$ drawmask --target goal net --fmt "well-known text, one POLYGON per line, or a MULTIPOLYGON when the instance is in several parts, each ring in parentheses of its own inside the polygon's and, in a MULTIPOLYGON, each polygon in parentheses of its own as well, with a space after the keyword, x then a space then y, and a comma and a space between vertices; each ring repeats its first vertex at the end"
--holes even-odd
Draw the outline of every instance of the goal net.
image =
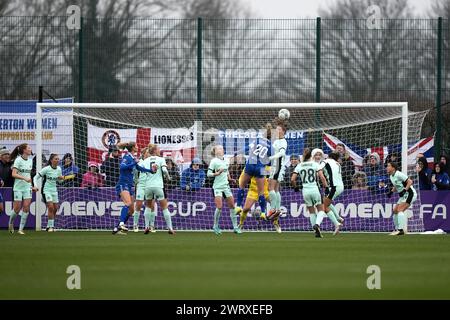
MULTIPOLYGON (((72 121, 64 122, 64 129, 73 139, 73 153, 60 155, 63 173, 67 178, 58 186, 60 206, 55 222, 56 229, 95 230, 110 230, 116 225, 123 205, 115 190, 118 177, 121 152, 116 150, 117 142, 136 141, 139 152, 150 143, 158 144, 166 161, 172 179, 164 185, 175 230, 211 230, 215 208, 211 179, 206 176, 207 167, 212 158, 211 150, 214 145, 223 145, 232 180, 230 184, 236 198, 239 177, 245 165, 245 155, 238 153, 255 138, 262 135, 265 124, 274 120, 282 107, 291 111, 286 136, 288 147, 285 161, 286 173, 281 185, 281 228, 286 231, 311 231, 308 212, 303 201, 301 192, 295 192, 289 184, 290 174, 300 159, 305 147, 322 149, 327 154, 339 144, 344 144, 342 169, 345 191, 335 202, 336 209, 345 220, 343 231, 385 232, 393 229, 392 212, 399 195, 388 196, 389 179, 385 170, 385 162, 392 157, 414 181, 414 185, 418 191, 414 159, 407 149, 419 140, 422 123, 427 112, 412 113, 408 111, 406 103, 258 104, 105 104, 85 103, 61 104, 39 103, 37 114, 37 155, 43 153, 48 159, 52 146, 46 144, 45 137, 41 139, 39 120, 50 115, 70 114, 72 121), (191 165, 195 157, 202 162, 199 168, 191 165)), ((256 203, 245 222, 244 231, 273 230, 272 222, 258 219, 256 203)), ((424 227, 420 211, 420 196, 408 212, 408 231, 422 231, 424 227)), ((48 222, 45 206, 41 201, 42 195, 37 195, 37 229, 44 228, 48 222)), ((223 230, 233 229, 228 214, 222 214, 220 225, 223 230)), ((157 208, 156 229, 165 229, 165 224, 161 209, 157 208)), ((323 230, 333 230, 331 222, 326 218, 322 226, 323 230)), ((137 218, 139 227, 143 229, 144 219, 142 210, 137 218)), ((37 169, 45 165, 38 156, 37 169)), ((134 218, 129 218, 128 225, 132 229, 134 218)), ((224 212, 229 212, 224 204, 224 212)))

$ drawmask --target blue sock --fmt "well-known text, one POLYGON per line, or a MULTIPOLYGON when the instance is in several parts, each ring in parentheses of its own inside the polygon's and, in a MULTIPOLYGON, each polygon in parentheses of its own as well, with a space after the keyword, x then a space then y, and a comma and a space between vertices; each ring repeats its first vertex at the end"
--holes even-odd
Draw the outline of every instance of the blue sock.
POLYGON ((237 196, 237 206, 242 207, 242 203, 244 198, 244 189, 239 188, 237 196))
POLYGON ((122 206, 120 217, 120 222, 126 223, 128 220, 128 216, 129 218, 128 214, 129 208, 128 206, 124 206, 123 208, 122 206))
POLYGON ((260 195, 258 199, 258 200, 261 210, 262 213, 266 213, 266 200, 264 195, 260 195))

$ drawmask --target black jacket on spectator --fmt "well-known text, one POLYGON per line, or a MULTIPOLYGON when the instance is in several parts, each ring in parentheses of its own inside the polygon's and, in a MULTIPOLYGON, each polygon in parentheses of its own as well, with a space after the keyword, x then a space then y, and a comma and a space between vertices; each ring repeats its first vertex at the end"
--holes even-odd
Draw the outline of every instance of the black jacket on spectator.
POLYGON ((348 155, 344 155, 344 156, 340 158, 341 170, 342 179, 344 184, 344 188, 347 189, 351 189, 352 187, 352 179, 355 172, 355 167, 353 163, 350 159, 348 155))
POLYGON ((170 159, 166 159, 166 164, 168 164, 167 168, 169 175, 171 179, 170 181, 165 182, 165 185, 167 189, 174 189, 178 187, 180 183, 180 171, 177 165, 170 159), (169 168, 169 162, 171 162, 171 166, 169 168))
POLYGON ((425 157, 420 157, 417 161, 421 163, 424 167, 418 172, 419 178, 419 189, 422 190, 431 190, 432 187, 431 182, 431 172, 432 172, 430 168, 428 168, 428 163, 425 157))
POLYGON ((4 187, 13 187, 14 181, 14 180, 12 177, 12 167, 13 163, 12 162, 8 162, 4 163, 1 161, 0 162, 0 177, 4 182, 4 187))
POLYGON ((450 166, 449 157, 448 157, 445 155, 441 155, 438 162, 439 162, 443 165, 445 166, 443 167, 442 171, 447 173, 450 177, 450 166), (443 157, 445 160, 445 165, 443 164, 442 159, 443 157))
POLYGON ((108 157, 103 163, 101 167, 101 172, 105 174, 105 186, 110 187, 115 187, 119 178, 120 174, 120 168, 121 158, 119 157, 110 157, 108 154, 108 157))
MULTIPOLYGON (((291 179, 292 173, 293 173, 296 166, 295 166, 290 165, 285 167, 285 171, 284 178, 283 182, 280 184, 284 187, 288 187, 287 188, 291 187, 291 179)), ((301 184, 300 175, 298 175, 297 184, 299 187, 301 184)))

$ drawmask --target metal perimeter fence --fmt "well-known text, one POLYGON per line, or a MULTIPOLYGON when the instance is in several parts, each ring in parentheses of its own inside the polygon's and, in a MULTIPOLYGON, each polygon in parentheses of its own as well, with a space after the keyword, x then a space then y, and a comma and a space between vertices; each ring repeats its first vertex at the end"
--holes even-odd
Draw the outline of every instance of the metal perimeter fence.
POLYGON ((428 136, 436 132, 436 154, 450 151, 450 105, 439 107, 450 99, 450 24, 448 19, 381 19, 378 28, 368 28, 365 19, 202 19, 156 19, 146 18, 124 19, 108 18, 82 19, 80 29, 69 29, 66 24, 67 17, 47 17, 0 16, 0 99, 37 99, 37 87, 42 86, 55 97, 73 97, 80 102, 332 102, 407 101, 413 111, 432 109, 424 124, 422 135, 428 136))

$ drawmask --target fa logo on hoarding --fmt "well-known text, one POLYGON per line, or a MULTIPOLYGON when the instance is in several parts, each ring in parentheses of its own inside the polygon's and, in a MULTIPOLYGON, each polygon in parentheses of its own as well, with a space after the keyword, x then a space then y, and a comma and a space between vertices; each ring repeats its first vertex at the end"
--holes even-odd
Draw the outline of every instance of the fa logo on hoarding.
POLYGON ((105 148, 109 149, 111 146, 116 145, 119 143, 120 143, 121 139, 119 134, 117 131, 113 130, 109 130, 105 132, 102 137, 102 142, 105 148))

